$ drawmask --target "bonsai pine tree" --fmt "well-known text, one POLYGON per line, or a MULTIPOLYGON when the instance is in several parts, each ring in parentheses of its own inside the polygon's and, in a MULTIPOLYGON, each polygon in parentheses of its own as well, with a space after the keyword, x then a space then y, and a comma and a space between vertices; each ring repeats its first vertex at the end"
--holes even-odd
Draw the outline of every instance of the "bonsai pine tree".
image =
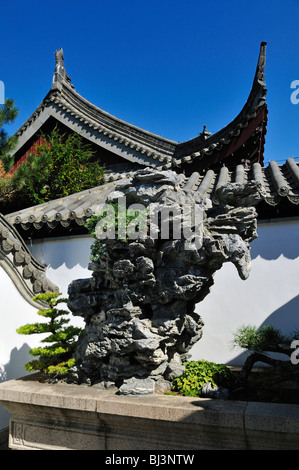
POLYGON ((290 365, 290 357, 293 352, 292 342, 299 339, 299 332, 296 331, 289 335, 285 335, 280 332, 280 330, 270 325, 265 325, 258 328, 254 326, 248 325, 240 328, 234 333, 234 344, 249 351, 250 355, 246 359, 241 371, 239 381, 241 384, 245 384, 253 367, 256 362, 263 362, 266 364, 274 366, 281 366, 290 365), (274 358, 268 353, 279 353, 288 357, 288 360, 274 358))
POLYGON ((49 305, 36 313, 48 321, 46 323, 40 322, 24 325, 17 329, 17 333, 26 335, 50 333, 40 342, 47 345, 35 348, 29 351, 31 355, 37 358, 25 364, 25 369, 29 372, 36 371, 40 371, 50 378, 60 378, 67 374, 69 368, 73 366, 75 362, 73 356, 76 346, 78 338, 82 330, 80 328, 68 325, 70 320, 66 317, 70 313, 66 310, 59 308, 59 304, 68 302, 65 298, 57 298, 61 295, 57 293, 48 293, 35 296, 34 300, 45 302, 49 305))

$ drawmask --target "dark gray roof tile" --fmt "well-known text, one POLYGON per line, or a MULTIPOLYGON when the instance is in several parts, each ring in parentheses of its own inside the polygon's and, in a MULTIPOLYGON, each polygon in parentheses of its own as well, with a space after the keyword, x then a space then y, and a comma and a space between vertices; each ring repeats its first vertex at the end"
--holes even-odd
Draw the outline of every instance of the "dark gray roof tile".
MULTIPOLYGON (((283 165, 278 166, 276 162, 271 162, 268 167, 262 167, 259 163, 255 163, 251 169, 246 169, 240 164, 233 171, 224 166, 217 172, 213 170, 207 170, 201 174, 194 172, 188 177, 182 177, 183 181, 182 187, 186 190, 198 191, 203 196, 211 199, 217 203, 217 192, 221 186, 232 182, 242 184, 252 181, 258 181, 263 188, 265 202, 271 206, 279 204, 281 200, 286 199, 292 204, 299 205, 299 165, 291 158, 283 165)), ((68 227, 74 222, 82 226, 90 216, 95 213, 100 204, 104 203, 108 195, 121 183, 126 184, 126 177, 130 179, 134 172, 115 175, 115 180, 94 188, 43 204, 6 215, 5 219, 11 224, 17 227, 19 223, 26 230, 33 227, 37 230, 41 229, 45 224, 52 228, 59 226, 68 227)))

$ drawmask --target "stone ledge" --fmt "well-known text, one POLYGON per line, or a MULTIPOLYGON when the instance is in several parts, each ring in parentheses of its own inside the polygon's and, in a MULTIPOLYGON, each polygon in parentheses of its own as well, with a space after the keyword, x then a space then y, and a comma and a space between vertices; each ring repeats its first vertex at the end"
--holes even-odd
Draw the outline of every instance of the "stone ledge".
POLYGON ((41 383, 29 377, 0 383, 0 405, 4 406, 12 415, 10 422, 9 441, 9 449, 88 450, 151 450, 244 449, 282 450, 299 449, 299 405, 292 405, 194 398, 164 395, 138 396, 124 396, 116 394, 116 389, 103 390, 95 386, 91 387, 74 385, 41 383))

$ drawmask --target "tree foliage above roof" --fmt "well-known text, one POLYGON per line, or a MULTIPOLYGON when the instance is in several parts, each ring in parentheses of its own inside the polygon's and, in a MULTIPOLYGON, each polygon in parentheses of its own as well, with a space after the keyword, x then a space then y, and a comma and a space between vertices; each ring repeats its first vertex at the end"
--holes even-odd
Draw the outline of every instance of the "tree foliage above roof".
POLYGON ((49 135, 41 135, 40 143, 35 146, 33 152, 26 155, 26 160, 16 168, 9 181, 9 188, 5 188, 3 196, 7 195, 7 191, 9 191, 12 199, 17 199, 20 201, 26 201, 27 206, 39 204, 55 199, 70 195, 99 185, 103 183, 104 170, 97 161, 93 161, 93 153, 89 145, 85 143, 80 135, 74 133, 67 135, 61 134, 56 127, 49 135))
POLYGON ((7 133, 3 127, 4 124, 8 124, 14 121, 18 114, 18 110, 15 106, 14 100, 7 98, 5 101, 4 105, 0 106, 0 160, 2 161, 4 169, 7 172, 11 167, 13 163, 13 158, 10 154, 16 143, 16 137, 9 137, 7 133))

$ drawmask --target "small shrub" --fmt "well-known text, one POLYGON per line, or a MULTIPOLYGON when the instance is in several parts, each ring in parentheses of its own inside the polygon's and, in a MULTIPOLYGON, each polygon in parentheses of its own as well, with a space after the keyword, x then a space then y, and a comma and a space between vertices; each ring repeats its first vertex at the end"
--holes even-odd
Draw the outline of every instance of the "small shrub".
POLYGON ((210 382, 214 386, 226 386, 229 384, 231 377, 230 369, 226 366, 222 364, 218 364, 203 360, 198 361, 189 361, 184 363, 185 371, 181 376, 175 379, 172 383, 172 390, 186 396, 191 396, 198 397, 204 384, 210 382))
POLYGON ((40 371, 50 377, 55 378, 61 378, 66 374, 69 368, 74 366, 75 361, 73 355, 76 348, 78 338, 82 330, 80 328, 72 326, 66 326, 70 320, 65 316, 70 314, 67 310, 58 308, 59 303, 66 303, 67 299, 62 298, 58 299, 60 294, 54 293, 38 294, 34 299, 47 303, 48 307, 41 309, 37 312, 42 318, 48 319, 48 323, 38 323, 24 325, 17 329, 18 334, 30 335, 34 334, 49 333, 49 335, 40 341, 47 344, 46 346, 34 348, 29 351, 31 355, 38 358, 31 361, 25 364, 25 369, 29 372, 40 371))

